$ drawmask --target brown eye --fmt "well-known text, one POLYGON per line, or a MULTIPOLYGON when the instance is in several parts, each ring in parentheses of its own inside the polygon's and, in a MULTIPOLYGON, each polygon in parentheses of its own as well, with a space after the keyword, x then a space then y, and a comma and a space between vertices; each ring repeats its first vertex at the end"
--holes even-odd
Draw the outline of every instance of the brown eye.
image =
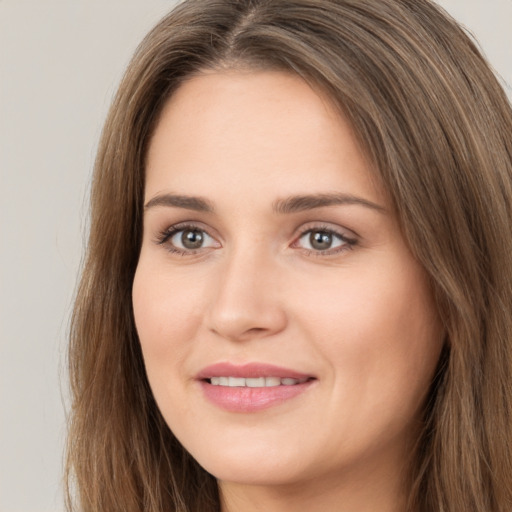
POLYGON ((331 248, 333 243, 333 234, 328 232, 322 231, 311 231, 309 237, 309 243, 311 247, 316 250, 322 251, 323 250, 327 250, 331 248))
POLYGON ((183 230, 181 236, 181 243, 184 248, 189 249, 197 249, 201 247, 204 241, 204 235, 202 231, 196 230, 183 230))
POLYGON ((319 228, 317 229, 310 229, 304 232, 294 244, 295 247, 299 247, 313 253, 329 255, 337 253, 356 245, 357 240, 349 238, 342 234, 330 229, 319 228))
POLYGON ((188 227, 177 227, 170 232, 163 236, 159 243, 161 244, 165 244, 169 251, 184 254, 191 253, 198 250, 220 247, 220 244, 204 230, 193 226, 188 227))

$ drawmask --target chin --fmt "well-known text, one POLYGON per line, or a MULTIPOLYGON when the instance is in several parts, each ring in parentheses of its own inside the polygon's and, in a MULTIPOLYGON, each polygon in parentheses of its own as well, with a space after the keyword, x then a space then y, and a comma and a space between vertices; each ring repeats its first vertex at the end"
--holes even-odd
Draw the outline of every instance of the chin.
POLYGON ((221 449, 219 444, 207 447, 207 451, 200 450, 192 455, 205 470, 221 481, 250 485, 279 485, 292 484, 305 478, 304 458, 303 453, 294 447, 287 453, 281 449, 263 446, 259 443, 246 442, 244 446, 236 445, 221 449))

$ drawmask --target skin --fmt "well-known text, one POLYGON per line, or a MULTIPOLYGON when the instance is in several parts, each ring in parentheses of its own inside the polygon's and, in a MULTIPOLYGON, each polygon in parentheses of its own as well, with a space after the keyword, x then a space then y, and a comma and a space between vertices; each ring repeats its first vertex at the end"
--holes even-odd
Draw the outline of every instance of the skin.
POLYGON ((348 125, 327 99, 299 78, 282 72, 227 71, 202 73, 185 82, 167 102, 150 143, 147 161, 143 244, 133 286, 134 313, 150 385, 168 426, 199 463, 219 480, 223 511, 405 511, 405 473, 421 417, 421 409, 441 350, 443 334, 425 273, 407 247, 385 192, 379 186, 348 125), (246 413, 224 411, 206 399, 195 376, 206 366, 225 361, 240 364, 257 361, 285 367, 316 377, 303 394, 262 411, 246 413), (294 196, 335 193, 349 195, 368 203, 331 204, 285 213, 274 210, 275 202, 294 196), (169 238, 169 228, 192 224, 204 238, 196 250, 180 247, 182 231, 169 238), (156 198, 166 194, 199 197, 207 201, 213 211, 197 211, 194 204, 170 205, 156 198), (328 251, 311 244, 310 233, 331 233, 332 247, 328 251))

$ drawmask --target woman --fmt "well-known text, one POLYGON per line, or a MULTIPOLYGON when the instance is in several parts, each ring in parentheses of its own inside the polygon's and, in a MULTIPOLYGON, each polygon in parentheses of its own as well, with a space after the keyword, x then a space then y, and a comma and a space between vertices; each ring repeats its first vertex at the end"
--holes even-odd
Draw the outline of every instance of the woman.
POLYGON ((511 427, 512 385, 511 313, 512 289, 512 111, 492 72, 463 31, 437 7, 428 1, 371 0, 189 0, 181 4, 146 37, 129 67, 107 120, 98 154, 92 193, 92 219, 88 253, 73 318, 70 358, 74 403, 69 435, 68 478, 75 477, 79 510, 280 511, 291 510, 504 512, 512 507, 511 427))

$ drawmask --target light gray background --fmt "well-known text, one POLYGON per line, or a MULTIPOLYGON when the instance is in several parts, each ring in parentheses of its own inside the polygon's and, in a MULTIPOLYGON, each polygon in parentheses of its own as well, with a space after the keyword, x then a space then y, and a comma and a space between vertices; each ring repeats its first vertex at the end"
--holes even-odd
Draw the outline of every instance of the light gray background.
MULTIPOLYGON (((87 193, 95 150, 104 117, 122 72, 138 42, 154 23, 177 2, 161 0, 0 0, 0 360, 0 512, 63 512, 61 484, 62 451, 65 428, 63 397, 66 393, 65 350, 67 329, 87 218, 87 193)), ((512 0, 440 0, 441 4, 472 32, 499 73, 510 97, 512 80, 512 0)))

